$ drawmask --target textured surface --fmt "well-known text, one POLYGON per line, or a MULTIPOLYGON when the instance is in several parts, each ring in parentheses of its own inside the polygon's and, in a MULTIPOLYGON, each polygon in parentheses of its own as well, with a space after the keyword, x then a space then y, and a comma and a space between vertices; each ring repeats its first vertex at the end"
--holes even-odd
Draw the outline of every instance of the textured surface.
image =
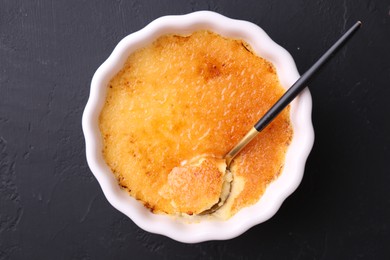
POLYGON ((390 255, 390 173, 388 161, 390 157, 390 102, 390 3, 386 1, 281 1, 167 1, 163 4, 158 1, 35 1, 0 0, 0 259, 126 259, 137 255, 138 259, 167 258, 206 259, 210 258, 265 259, 389 259, 390 255), (131 221, 108 204, 86 164, 81 126, 81 115, 88 97, 90 81, 95 70, 108 56, 118 41, 126 35, 141 28, 157 17, 168 14, 181 14, 202 9, 213 10, 233 18, 248 20, 260 25, 277 42, 291 52, 300 71, 304 71, 342 32, 358 19, 363 20, 363 26, 356 36, 311 84, 314 104, 313 113, 316 140, 306 168, 304 180, 299 188, 283 205, 277 215, 267 222, 255 227, 236 239, 190 245, 181 244, 164 237, 147 233, 135 226, 131 221))
MULTIPOLYGON (((198 184, 181 189, 175 188, 169 192, 173 180, 188 182, 178 176, 194 176, 190 174, 179 174, 184 168, 173 174, 172 169, 178 166, 184 161, 192 160, 205 155, 220 158, 235 145, 284 92, 272 65, 250 52, 242 41, 227 39, 210 32, 200 31, 184 38, 174 35, 162 37, 149 46, 132 54, 128 59, 122 70, 113 78, 108 86, 106 101, 100 114, 99 125, 103 139, 105 160, 119 181, 122 187, 126 187, 130 194, 141 201, 155 212, 178 213, 179 208, 197 214, 209 208, 217 202, 222 186, 222 176, 217 167, 210 167, 213 163, 204 164, 202 176, 209 179, 199 179, 198 184), (203 203, 197 204, 195 197, 202 196, 203 203), (182 201, 174 199, 174 190, 182 201), (204 168, 215 169, 207 174, 204 168), (188 197, 180 192, 184 190, 188 197)), ((292 133, 289 115, 289 108, 285 110, 237 156, 233 164, 237 166, 234 177, 242 176, 245 182, 244 188, 237 198, 232 199, 231 215, 243 207, 257 202, 264 191, 264 187, 279 174, 292 133)))

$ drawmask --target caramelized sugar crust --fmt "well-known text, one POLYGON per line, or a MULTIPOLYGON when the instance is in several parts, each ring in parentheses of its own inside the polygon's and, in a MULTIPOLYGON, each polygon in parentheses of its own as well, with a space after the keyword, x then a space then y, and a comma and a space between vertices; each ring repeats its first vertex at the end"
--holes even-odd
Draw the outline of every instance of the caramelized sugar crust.
MULTIPOLYGON (((201 189, 197 195, 192 187, 198 187, 199 183, 193 175, 184 179, 195 183, 188 186, 188 195, 185 188, 173 185, 177 193, 169 196, 161 196, 169 183, 169 173, 178 174, 177 169, 182 162, 203 154, 207 154, 221 159, 247 132, 254 124, 285 91, 280 85, 274 66, 264 59, 253 54, 247 44, 240 40, 228 39, 208 31, 197 31, 188 36, 164 35, 150 45, 131 54, 123 68, 110 82, 105 104, 101 112, 99 124, 104 144, 104 158, 122 186, 128 189, 129 193, 155 212, 161 213, 176 214, 179 207, 184 212, 192 210, 187 205, 197 205, 200 193, 208 192, 201 189), (182 198, 172 204, 172 197, 182 198)), ((242 208, 258 201, 268 184, 277 177, 283 165, 286 150, 292 137, 292 131, 288 107, 242 151, 234 161, 233 177, 242 176, 245 182, 243 190, 235 197, 230 210, 229 217, 242 208)), ((219 181, 209 182, 209 189, 214 191, 219 181)))

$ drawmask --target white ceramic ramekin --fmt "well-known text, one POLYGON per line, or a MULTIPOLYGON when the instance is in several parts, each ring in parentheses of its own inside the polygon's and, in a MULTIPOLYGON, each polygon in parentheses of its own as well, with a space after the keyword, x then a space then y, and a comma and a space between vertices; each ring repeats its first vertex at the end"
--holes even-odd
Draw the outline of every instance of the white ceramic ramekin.
POLYGON ((246 21, 234 20, 210 11, 200 11, 185 15, 161 17, 152 22, 143 29, 128 36, 121 40, 107 60, 100 66, 94 75, 92 80, 89 99, 85 108, 82 120, 82 124, 86 145, 86 155, 89 166, 99 183, 108 201, 117 209, 133 220, 138 226, 147 231, 164 235, 181 242, 192 243, 210 240, 224 240, 238 236, 250 228, 271 218, 277 211, 283 202, 299 185, 303 176, 305 163, 313 144, 314 134, 311 118, 312 103, 310 94, 308 89, 304 90, 291 104, 291 117, 294 133, 292 142, 287 152, 284 169, 279 178, 270 184, 257 204, 243 209, 227 221, 205 221, 191 224, 169 216, 153 214, 140 203, 119 187, 116 180, 104 160, 102 154, 102 140, 98 126, 98 118, 106 97, 107 85, 112 77, 121 69, 128 56, 136 50, 150 43, 160 36, 171 33, 180 34, 185 34, 202 29, 206 29, 227 37, 242 39, 248 43, 258 55, 273 63, 276 68, 282 86, 288 88, 298 79, 299 75, 291 55, 284 49, 271 40, 267 34, 256 25, 246 21))

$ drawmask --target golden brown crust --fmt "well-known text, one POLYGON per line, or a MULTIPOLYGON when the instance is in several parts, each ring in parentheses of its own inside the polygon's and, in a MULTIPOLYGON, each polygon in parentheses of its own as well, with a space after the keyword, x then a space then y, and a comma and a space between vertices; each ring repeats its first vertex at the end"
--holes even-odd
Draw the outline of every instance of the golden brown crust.
MULTIPOLYGON (((199 31, 185 37, 169 35, 163 36, 150 45, 132 54, 128 59, 122 70, 111 80, 105 104, 100 115, 100 128, 104 142, 104 158, 122 185, 127 187, 131 195, 153 208, 154 212, 176 213, 177 209, 171 205, 172 199, 163 197, 157 192, 169 182, 169 174, 176 167, 180 166, 181 162, 202 154, 207 154, 220 158, 236 144, 254 124, 285 91, 280 85, 272 64, 253 54, 248 46, 240 40, 227 39, 208 31, 199 31)), ((237 171, 232 175, 243 177, 245 184, 232 205, 232 214, 243 207, 253 204, 260 198, 269 182, 276 178, 283 164, 287 145, 292 135, 288 109, 280 114, 236 159, 237 171)), ((178 192, 177 196, 187 196, 184 191, 178 192)))

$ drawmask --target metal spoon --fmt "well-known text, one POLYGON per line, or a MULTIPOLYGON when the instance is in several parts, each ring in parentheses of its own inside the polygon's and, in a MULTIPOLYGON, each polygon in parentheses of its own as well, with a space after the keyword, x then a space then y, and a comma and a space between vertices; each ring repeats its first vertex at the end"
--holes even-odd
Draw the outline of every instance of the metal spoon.
MULTIPOLYGON (((247 144, 257 136, 257 134, 265 128, 302 90, 306 88, 306 84, 322 67, 354 34, 361 26, 362 22, 357 21, 344 35, 331 46, 329 50, 322 55, 315 64, 305 72, 285 93, 265 114, 254 126, 225 156, 227 167, 227 171, 229 171, 234 158, 247 144)), ((209 209, 202 213, 210 214, 216 211, 224 205, 228 197, 226 197, 224 201, 220 201, 209 209)), ((230 192, 231 190, 232 182, 230 182, 230 192)))

